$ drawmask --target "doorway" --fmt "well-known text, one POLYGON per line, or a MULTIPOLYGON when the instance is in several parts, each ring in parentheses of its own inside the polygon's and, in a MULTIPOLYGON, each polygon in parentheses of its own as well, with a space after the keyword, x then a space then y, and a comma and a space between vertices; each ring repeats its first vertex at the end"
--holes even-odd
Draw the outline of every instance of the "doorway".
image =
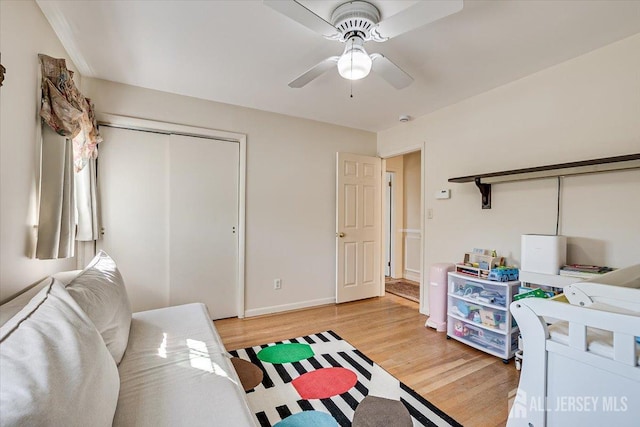
POLYGON ((384 261, 385 281, 385 291, 419 303, 421 298, 422 264, 422 205, 423 201, 422 192, 422 151, 414 151, 390 157, 385 159, 386 194, 385 213, 385 238, 384 247, 387 255, 384 261))
POLYGON ((393 233, 394 225, 394 210, 392 207, 393 202, 394 202, 392 189, 394 184, 395 176, 395 172, 385 172, 385 202, 386 220, 384 225, 385 233, 385 266, 384 264, 385 272, 385 277, 391 277, 392 265, 394 263, 393 256, 393 247, 395 240, 395 234, 393 233))

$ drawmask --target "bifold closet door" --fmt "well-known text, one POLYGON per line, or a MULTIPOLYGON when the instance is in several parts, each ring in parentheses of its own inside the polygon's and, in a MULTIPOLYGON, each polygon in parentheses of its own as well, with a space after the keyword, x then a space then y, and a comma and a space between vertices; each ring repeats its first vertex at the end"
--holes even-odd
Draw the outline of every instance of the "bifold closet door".
POLYGON ((100 145, 99 184, 102 198, 104 235, 98 246, 115 258, 125 279, 133 310, 137 311, 194 302, 205 302, 213 319, 238 316, 237 283, 238 242, 237 238, 239 145, 235 143, 195 137, 169 135, 105 127, 101 127, 104 140, 100 145))
POLYGON ((100 131, 104 140, 99 146, 98 171, 98 189, 101 199, 101 211, 104 233, 97 245, 99 249, 104 249, 116 262, 123 276, 133 311, 140 311, 168 306, 169 300, 169 200, 168 187, 169 165, 169 135, 100 126, 100 131))
POLYGON ((213 319, 238 316, 237 293, 237 265, 238 243, 237 237, 238 197, 239 144, 200 138, 171 135, 170 140, 170 172, 169 177, 170 211, 169 215, 170 231, 170 306, 193 302, 205 302, 213 319))

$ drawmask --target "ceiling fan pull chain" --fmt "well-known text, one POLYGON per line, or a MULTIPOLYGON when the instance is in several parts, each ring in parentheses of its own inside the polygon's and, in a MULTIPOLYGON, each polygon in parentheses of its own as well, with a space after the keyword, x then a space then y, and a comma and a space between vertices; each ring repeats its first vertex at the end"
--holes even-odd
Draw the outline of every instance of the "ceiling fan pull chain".
MULTIPOLYGON (((353 51, 352 49, 350 54, 351 68, 351 75, 353 75, 353 51)), ((353 98, 353 80, 351 79, 349 79, 350 83, 350 98, 353 98)), ((351 41, 352 47, 354 42, 352 38, 350 41, 351 41)))
POLYGON ((353 74, 353 56, 354 58, 353 50, 354 40, 352 37, 350 40, 351 44, 350 57, 350 72, 352 76, 353 74))

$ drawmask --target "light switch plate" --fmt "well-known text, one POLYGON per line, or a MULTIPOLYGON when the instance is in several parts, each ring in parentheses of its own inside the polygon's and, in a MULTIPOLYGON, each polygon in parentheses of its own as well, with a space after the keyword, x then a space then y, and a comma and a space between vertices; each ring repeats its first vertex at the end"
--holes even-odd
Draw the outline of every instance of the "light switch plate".
POLYGON ((451 197, 450 193, 450 189, 443 189, 436 191, 435 196, 436 199, 448 199, 451 197))

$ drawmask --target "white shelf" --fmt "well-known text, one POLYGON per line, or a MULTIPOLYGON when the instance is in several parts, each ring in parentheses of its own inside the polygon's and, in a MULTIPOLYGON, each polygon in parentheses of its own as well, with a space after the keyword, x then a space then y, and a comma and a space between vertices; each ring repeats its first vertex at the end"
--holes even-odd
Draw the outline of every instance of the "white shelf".
POLYGON ((500 286, 505 286, 511 284, 511 285, 520 283, 520 281, 513 281, 505 282, 495 281, 477 277, 471 275, 455 272, 449 272, 448 274, 451 276, 479 283, 500 286))
POLYGON ((577 277, 546 274, 526 271, 521 270, 519 273, 519 278, 521 282, 531 283, 536 285, 549 286, 556 288, 563 288, 568 285, 586 280, 586 279, 577 277))

